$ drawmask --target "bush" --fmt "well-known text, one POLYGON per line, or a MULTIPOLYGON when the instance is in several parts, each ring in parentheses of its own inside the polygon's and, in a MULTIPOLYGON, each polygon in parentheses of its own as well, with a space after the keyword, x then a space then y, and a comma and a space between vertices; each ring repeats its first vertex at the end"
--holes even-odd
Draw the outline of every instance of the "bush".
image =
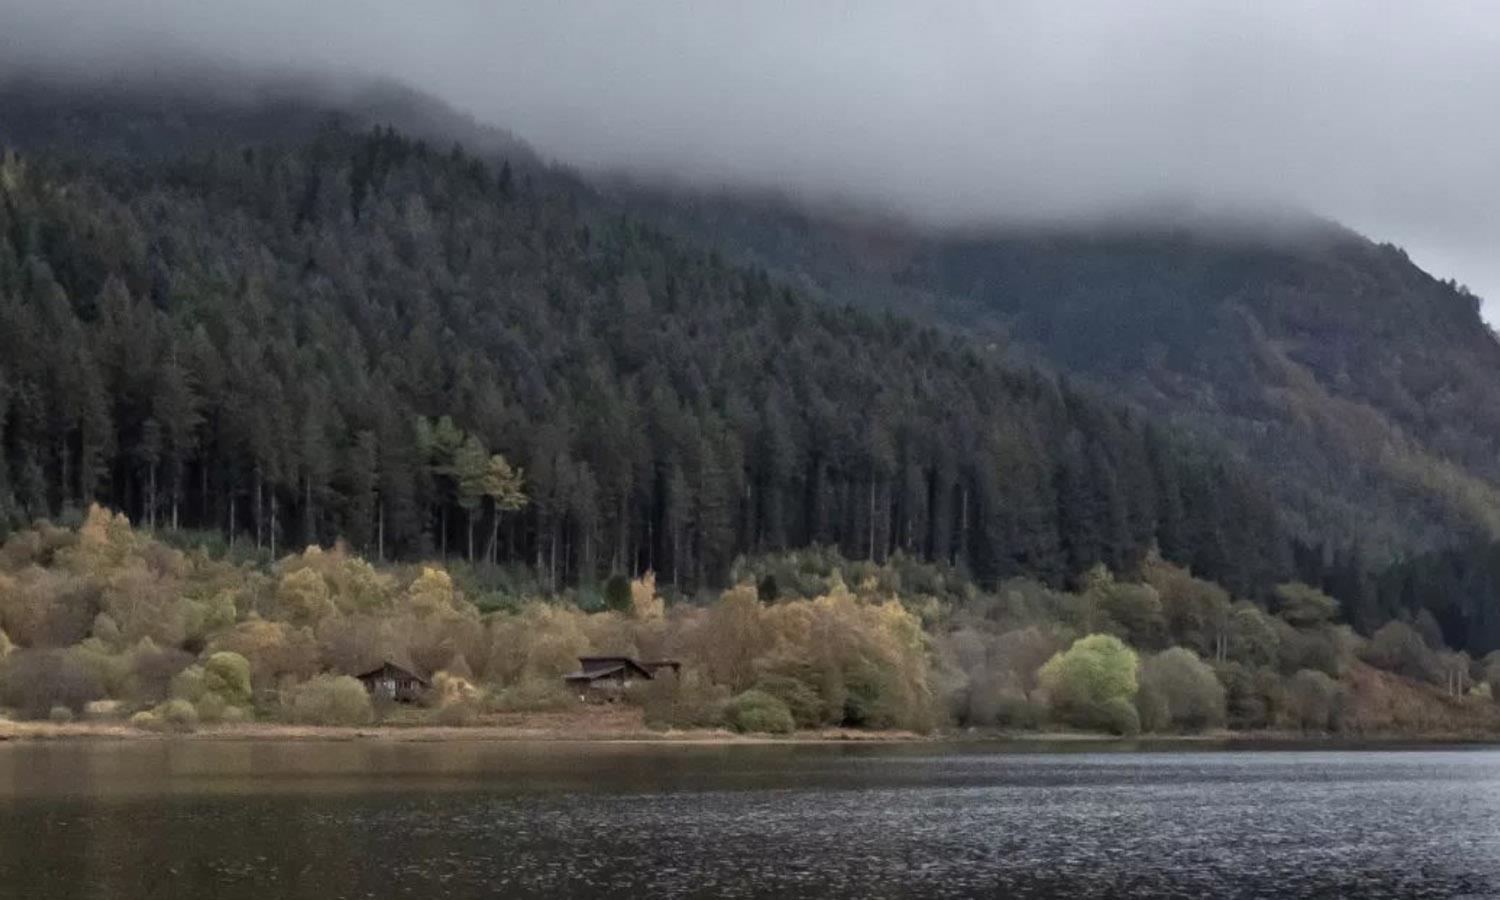
POLYGON ((1153 685, 1143 682, 1137 695, 1135 703, 1141 727, 1147 732, 1159 732, 1169 730, 1172 724, 1171 710, 1165 696, 1153 685))
POLYGON ((617 573, 611 576, 606 582, 604 588, 604 598, 606 606, 609 610, 625 613, 630 611, 632 607, 632 596, 630 579, 626 575, 617 573))
POLYGON ((1226 718, 1230 727, 1237 729, 1269 728, 1276 724, 1279 715, 1285 706, 1283 681, 1275 671, 1267 668, 1252 668, 1233 661, 1216 666, 1215 671, 1226 693, 1226 718))
POLYGON ((5 705, 16 709, 27 718, 43 718, 56 706, 65 706, 79 712, 87 702, 105 697, 97 674, 74 653, 60 650, 14 650, 0 664, 0 697, 5 705))
POLYGON ((731 698, 725 710, 726 720, 730 727, 742 733, 751 732, 786 734, 795 730, 795 722, 787 705, 778 698, 761 690, 751 689, 731 698))
POLYGON ((350 726, 369 724, 374 716, 369 696, 360 682, 349 676, 320 675, 288 691, 282 701, 287 719, 300 724, 350 726))
POLYGON ((121 701, 115 700, 100 700, 87 703, 83 710, 83 717, 88 720, 97 721, 115 720, 121 718, 123 705, 121 701))
POLYGON ((1039 682, 1047 693, 1051 707, 1060 720, 1080 727, 1093 728, 1104 727, 1114 731, 1133 723, 1138 731, 1139 723, 1133 704, 1138 688, 1138 659, 1135 653, 1115 636, 1095 634, 1078 640, 1065 652, 1054 655, 1039 671, 1039 682), (1123 715, 1119 700, 1131 709, 1129 716, 1123 715))
POLYGON ((127 652, 130 668, 128 693, 132 700, 154 703, 165 698, 169 692, 172 680, 193 663, 193 655, 174 647, 162 648, 148 638, 144 638, 127 652))
POLYGON ((142 730, 153 731, 161 731, 165 727, 161 718, 155 711, 139 711, 130 717, 129 722, 131 726, 142 730))
POLYGON ((1288 716, 1292 724, 1304 730, 1324 731, 1333 729, 1335 725, 1335 716, 1338 710, 1339 690, 1337 683, 1323 672, 1305 669, 1296 673, 1289 682, 1287 692, 1288 716))
POLYGON ((578 698, 560 679, 529 677, 522 680, 511 686, 492 693, 489 698, 489 707, 498 712, 560 712, 577 708, 579 704, 578 698))
POLYGON ((156 714, 166 728, 180 732, 191 732, 197 728, 199 721, 198 713, 192 703, 182 699, 174 699, 166 702, 157 707, 156 714))
POLYGON ((1297 627, 1311 627, 1332 621, 1336 617, 1339 607, 1338 601, 1317 589, 1302 583, 1287 583, 1276 586, 1274 593, 1277 603, 1277 613, 1286 622, 1297 627))
POLYGON ((432 720, 437 724, 445 726, 468 726, 473 724, 481 712, 480 706, 475 702, 466 702, 446 704, 437 708, 432 714, 432 720))
POLYGON ((1140 710, 1142 722, 1150 731, 1171 728, 1197 729, 1224 724, 1226 699, 1224 689, 1211 667, 1189 650, 1177 647, 1151 657, 1142 666, 1140 676, 1140 710))
POLYGON ((729 696, 727 688, 712 683, 700 676, 689 673, 678 679, 657 680, 642 686, 634 695, 643 707, 643 718, 647 727, 658 729, 673 728, 716 728, 725 726, 725 710, 729 696))
POLYGON ((58 705, 51 708, 48 716, 49 720, 55 723, 71 723, 74 719, 74 712, 67 706, 58 705))
POLYGON ((1141 725, 1137 709, 1132 701, 1122 696, 1117 696, 1089 708, 1083 718, 1083 724, 1121 736, 1132 736, 1140 733, 1141 725))
POLYGON ((252 696, 250 663, 243 655, 230 651, 221 651, 211 654, 203 666, 203 687, 206 692, 216 695, 227 705, 243 705, 249 703, 252 696))
POLYGON ((204 693, 194 705, 202 722, 211 723, 222 721, 229 707, 222 697, 213 693, 204 693))
POLYGON ((221 721, 225 724, 241 724, 253 721, 253 716, 249 708, 238 706, 232 706, 225 709, 221 717, 221 721))
POLYGON ((757 583, 757 595, 761 602, 768 604, 775 602, 780 595, 779 583, 774 573, 768 573, 757 583))
POLYGON ((817 727, 825 722, 825 705, 821 696, 814 688, 798 678, 782 675, 764 677, 756 684, 756 688, 782 701, 787 707, 797 727, 802 728, 817 727))
POLYGON ((1413 679, 1436 683, 1442 680, 1441 668, 1436 655, 1415 628, 1402 622, 1393 620, 1380 628, 1372 636, 1361 654, 1362 658, 1371 665, 1413 679))

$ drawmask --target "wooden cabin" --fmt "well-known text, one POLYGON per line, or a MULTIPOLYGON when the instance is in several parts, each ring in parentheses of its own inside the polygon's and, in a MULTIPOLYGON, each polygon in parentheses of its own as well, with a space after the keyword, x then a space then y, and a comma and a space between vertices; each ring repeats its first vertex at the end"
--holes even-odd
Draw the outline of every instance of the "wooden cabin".
POLYGON ((579 657, 580 670, 563 676, 565 683, 577 692, 581 700, 597 702, 612 702, 637 683, 652 680, 655 676, 652 669, 629 657, 621 656, 579 657))
POLYGON ((406 703, 417 702, 431 686, 428 680, 387 660, 378 668, 356 676, 373 699, 406 703))

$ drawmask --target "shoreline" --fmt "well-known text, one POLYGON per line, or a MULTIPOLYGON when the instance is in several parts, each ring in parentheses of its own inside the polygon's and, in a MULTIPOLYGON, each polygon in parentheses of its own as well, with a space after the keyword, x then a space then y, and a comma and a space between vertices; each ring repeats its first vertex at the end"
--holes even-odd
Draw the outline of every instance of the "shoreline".
POLYGON ((1195 734, 1161 734, 1126 737, 1086 732, 935 731, 930 733, 836 728, 797 732, 789 735, 743 734, 720 729, 656 730, 627 727, 569 727, 564 723, 455 726, 417 725, 318 726, 263 723, 203 726, 191 732, 146 731, 121 722, 64 723, 0 720, 0 743, 140 741, 247 742, 503 743, 542 742, 585 744, 667 744, 709 746, 818 745, 1006 745, 1037 751, 1048 745, 1149 750, 1323 748, 1346 746, 1473 746, 1500 745, 1500 734, 1472 733, 1389 733, 1344 735, 1275 731, 1218 731, 1195 734))

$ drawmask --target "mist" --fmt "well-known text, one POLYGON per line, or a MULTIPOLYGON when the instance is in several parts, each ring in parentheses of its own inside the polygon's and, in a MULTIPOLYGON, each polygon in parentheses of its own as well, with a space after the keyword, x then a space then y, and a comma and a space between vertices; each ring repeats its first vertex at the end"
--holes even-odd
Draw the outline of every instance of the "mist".
POLYGON ((0 58, 5 66, 95 78, 175 71, 187 61, 400 80, 519 135, 550 158, 580 167, 699 184, 770 188, 806 197, 866 203, 934 224, 1072 222, 1166 201, 1227 210, 1305 209, 1407 248, 1423 266, 1500 303, 1500 24, 1500 10, 1481 4, 1404 5, 1364 2, 975 3, 816 2, 799 4, 633 2, 408 4, 379 0, 235 4, 166 0, 122 4, 95 0, 0 0, 0 58))

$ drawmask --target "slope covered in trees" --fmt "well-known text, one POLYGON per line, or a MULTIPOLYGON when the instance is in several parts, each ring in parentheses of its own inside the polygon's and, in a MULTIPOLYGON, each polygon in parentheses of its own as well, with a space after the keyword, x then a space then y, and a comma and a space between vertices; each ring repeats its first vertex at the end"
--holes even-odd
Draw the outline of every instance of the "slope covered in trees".
MULTIPOLYGON (((735 267, 605 210, 567 174, 434 148, 386 130, 355 134, 334 125, 308 141, 192 148, 186 154, 33 152, 7 155, 0 173, 0 520, 16 525, 103 500, 149 526, 209 528, 274 550, 342 538, 373 556, 449 555, 533 565, 550 584, 651 570, 683 589, 720 584, 736 555, 817 544, 878 561, 897 551, 963 566, 987 583, 1020 571, 1057 583, 1101 563, 1129 571, 1155 542, 1166 556, 1252 596, 1288 573, 1288 548, 1268 494, 1237 466, 1036 372, 1010 367, 973 344, 900 319, 812 303, 753 269, 735 267), (506 467, 521 469, 520 496, 507 487, 506 467)), ((86 134, 90 116, 76 112, 73 129, 86 134)))
POLYGON ((992 341, 1112 392, 1161 421, 1170 421, 1226 447, 1270 482, 1292 528, 1302 539, 1379 560, 1500 532, 1500 347, 1479 315, 1476 297, 1417 268, 1402 251, 1304 215, 1241 221, 1174 213, 1106 224, 944 232, 866 216, 816 212, 766 198, 694 194, 618 185, 611 195, 672 231, 710 242, 735 259, 762 266, 831 302, 882 305, 992 341))

